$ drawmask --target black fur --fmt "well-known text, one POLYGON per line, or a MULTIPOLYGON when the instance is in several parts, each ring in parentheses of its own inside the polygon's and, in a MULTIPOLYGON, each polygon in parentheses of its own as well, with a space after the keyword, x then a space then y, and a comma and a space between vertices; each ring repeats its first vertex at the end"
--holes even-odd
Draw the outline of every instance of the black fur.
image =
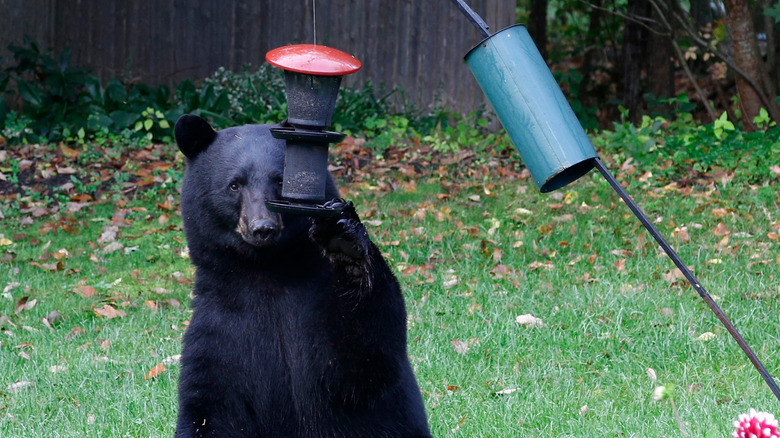
MULTIPOLYGON (((268 125, 250 125, 214 132, 203 119, 185 115, 175 126, 177 143, 189 160, 182 193, 182 213, 191 259, 197 270, 191 323, 184 337, 176 437, 429 437, 422 399, 407 357, 405 307, 398 283, 351 206, 335 198, 345 208, 338 218, 313 220, 306 217, 281 215, 267 211, 264 200, 280 198, 285 142, 271 138, 268 125)), ((332 178, 327 185, 328 197, 339 198, 332 178)))

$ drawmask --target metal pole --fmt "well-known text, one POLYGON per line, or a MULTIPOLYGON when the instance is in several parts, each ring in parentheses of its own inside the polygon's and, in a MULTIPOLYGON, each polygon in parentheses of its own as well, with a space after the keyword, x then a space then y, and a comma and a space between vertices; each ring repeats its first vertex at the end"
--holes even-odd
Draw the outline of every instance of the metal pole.
POLYGON ((485 38, 490 37, 489 27, 483 19, 474 11, 466 4, 464 0, 452 0, 457 7, 482 34, 485 38))
POLYGON ((684 264, 676 253, 633 200, 604 165, 596 156, 593 160, 594 165, 609 183, 665 252, 718 318, 739 345, 763 378, 776 397, 780 400, 780 389, 775 381, 733 324, 718 306, 710 295, 701 285, 689 268, 684 264))

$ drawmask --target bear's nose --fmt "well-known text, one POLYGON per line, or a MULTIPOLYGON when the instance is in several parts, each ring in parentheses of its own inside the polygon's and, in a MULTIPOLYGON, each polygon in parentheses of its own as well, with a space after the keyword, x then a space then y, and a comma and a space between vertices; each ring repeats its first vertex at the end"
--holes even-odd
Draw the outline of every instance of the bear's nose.
POLYGON ((277 234, 279 230, 278 225, 274 221, 266 219, 259 219, 251 222, 250 227, 250 231, 252 235, 256 240, 261 241, 267 241, 273 239, 277 234))

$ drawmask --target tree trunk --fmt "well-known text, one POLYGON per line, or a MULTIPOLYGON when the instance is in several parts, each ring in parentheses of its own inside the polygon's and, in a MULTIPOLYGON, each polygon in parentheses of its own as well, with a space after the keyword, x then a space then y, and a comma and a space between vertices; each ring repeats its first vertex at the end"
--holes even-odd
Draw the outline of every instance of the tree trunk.
MULTIPOLYGON (((766 60, 764 72, 767 73, 766 81, 768 90, 770 97, 776 95, 778 87, 777 78, 777 52, 775 34, 774 18, 764 14, 763 21, 763 26, 766 37, 766 60)), ((760 7, 764 11, 771 7, 772 3, 771 0, 762 0, 760 7)))
POLYGON ((531 0, 531 5, 528 27, 529 33, 545 61, 548 60, 546 26, 547 7, 548 3, 547 0, 531 0))
MULTIPOLYGON (((631 120, 635 122, 641 120, 642 110, 642 68, 645 63, 646 45, 645 28, 629 18, 626 22, 624 33, 623 46, 620 63, 621 67, 621 75, 618 87, 618 94, 623 103, 624 107, 628 109, 631 120)), ((628 0, 627 15, 631 17, 647 17, 649 12, 649 0, 628 0)))
POLYGON ((595 57, 597 53, 597 45, 595 41, 598 36, 601 29, 602 19, 603 15, 602 6, 604 0, 591 0, 594 6, 590 12, 589 19, 589 27, 586 35, 585 42, 586 51, 583 56, 583 61, 581 69, 583 80, 579 88, 579 93, 577 97, 586 107, 592 106, 596 104, 592 95, 593 86, 592 75, 595 62, 595 57))
MULTIPOLYGON (((675 89, 674 84, 674 51, 670 36, 647 31, 648 37, 648 59, 646 67, 647 73, 647 91, 652 94, 659 100, 663 98, 669 98, 674 96, 675 89)), ((657 22, 661 22, 656 9, 652 8, 650 17, 657 22)), ((658 108, 665 113, 671 110, 670 105, 666 104, 658 108)))
POLYGON ((771 95, 767 98, 767 87, 763 85, 766 76, 758 48, 757 40, 750 12, 746 0, 724 0, 726 11, 725 22, 730 35, 733 51, 734 63, 762 89, 755 89, 741 76, 736 76, 736 83, 739 96, 743 124, 747 130, 752 131, 756 129, 753 119, 759 114, 760 109, 766 105, 769 113, 775 122, 780 122, 780 109, 771 95), (763 94, 765 102, 761 102, 763 94))

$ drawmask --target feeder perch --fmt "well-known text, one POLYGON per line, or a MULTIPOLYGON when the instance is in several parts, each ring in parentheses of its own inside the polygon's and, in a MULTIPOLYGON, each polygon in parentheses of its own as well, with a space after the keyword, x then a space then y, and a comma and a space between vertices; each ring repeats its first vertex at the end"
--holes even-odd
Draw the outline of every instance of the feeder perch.
POLYGON ((344 138, 344 134, 324 130, 330 125, 342 77, 360 70, 362 64, 354 57, 341 51, 321 45, 301 44, 281 47, 267 52, 266 59, 269 63, 284 70, 288 111, 287 126, 271 129, 273 137, 286 140, 285 163, 281 201, 267 201, 267 207, 272 211, 313 216, 326 216, 338 214, 338 210, 324 207, 326 184, 328 176, 327 161, 329 144, 339 142, 344 138))

